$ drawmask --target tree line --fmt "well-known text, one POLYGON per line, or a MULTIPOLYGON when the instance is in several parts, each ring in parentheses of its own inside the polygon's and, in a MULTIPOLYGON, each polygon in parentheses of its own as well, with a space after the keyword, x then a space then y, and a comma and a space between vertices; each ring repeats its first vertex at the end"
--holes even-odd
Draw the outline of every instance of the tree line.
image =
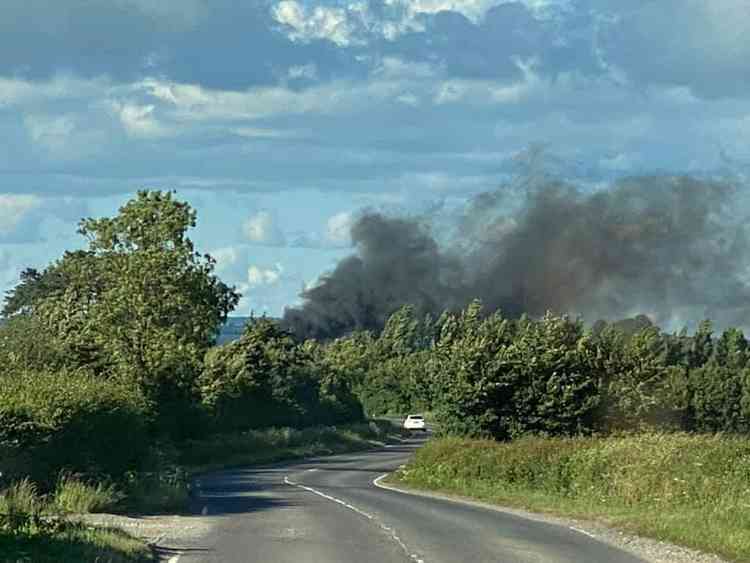
POLYGON ((507 318, 499 311, 483 311, 480 301, 436 318, 416 316, 414 307, 405 306, 392 313, 381 332, 358 331, 332 341, 298 341, 281 325, 266 318, 252 319, 239 339, 221 346, 215 344, 219 329, 240 300, 236 291, 217 278, 214 259, 197 251, 187 233, 196 224, 196 211, 169 192, 141 191, 113 217, 81 220, 79 232, 87 242, 83 250, 70 251, 41 271, 25 269, 17 286, 6 294, 0 336, 0 471, 11 478, 29 476, 40 483, 51 483, 61 470, 116 476, 135 467, 154 443, 177 442, 208 435, 274 426, 332 425, 362 419, 365 414, 401 414, 417 411, 432 411, 442 432, 507 440, 524 434, 573 435, 652 427, 703 432, 750 432, 750 372, 748 341, 737 328, 715 335, 707 321, 694 333, 665 333, 642 317, 612 324, 600 322, 587 329, 581 320, 562 316, 507 318))
POLYGON ((647 428, 699 432, 750 433, 750 359, 747 340, 742 331, 734 327, 714 335, 710 321, 703 321, 695 332, 665 333, 643 316, 612 323, 600 321, 588 329, 581 320, 549 313, 541 318, 505 318, 500 311, 485 313, 477 300, 461 311, 446 313, 437 319, 416 316, 412 307, 406 306, 393 313, 381 334, 356 333, 324 346, 326 359, 334 369, 349 376, 353 387, 369 412, 432 411, 443 432, 505 440, 526 434, 565 436, 647 428))

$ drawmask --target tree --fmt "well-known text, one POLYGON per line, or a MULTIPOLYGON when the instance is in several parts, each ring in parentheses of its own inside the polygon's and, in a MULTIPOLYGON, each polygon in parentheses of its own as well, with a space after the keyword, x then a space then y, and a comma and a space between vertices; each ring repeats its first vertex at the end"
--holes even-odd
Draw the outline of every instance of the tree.
POLYGON ((204 353, 214 342, 220 326, 237 303, 239 295, 215 276, 213 258, 197 253, 186 232, 195 225, 196 212, 186 203, 175 200, 171 192, 141 191, 111 218, 83 219, 78 232, 89 240, 86 251, 68 253, 39 276, 28 276, 25 288, 39 288, 38 292, 25 289, 15 292, 13 296, 34 295, 21 310, 30 310, 56 339, 73 367, 87 367, 103 376, 124 378, 138 385, 164 415, 176 404, 189 402, 196 391, 195 379, 200 371, 204 353), (61 283, 40 284, 44 279, 65 280, 61 283))
POLYGON ((291 334, 269 319, 262 318, 249 321, 240 340, 212 349, 207 355, 204 370, 199 380, 203 399, 221 430, 238 430, 268 426, 305 426, 323 423, 333 423, 361 419, 361 407, 349 391, 348 382, 337 377, 335 372, 327 369, 317 357, 319 352, 313 343, 297 344, 291 334))

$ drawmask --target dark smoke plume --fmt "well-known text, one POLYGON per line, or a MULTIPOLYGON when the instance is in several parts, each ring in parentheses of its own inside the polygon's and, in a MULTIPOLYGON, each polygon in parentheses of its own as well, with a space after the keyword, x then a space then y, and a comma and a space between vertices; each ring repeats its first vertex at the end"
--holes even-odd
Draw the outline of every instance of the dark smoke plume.
POLYGON ((540 315, 548 311, 581 315, 590 323, 601 318, 610 320, 643 313, 662 326, 679 326, 709 317, 721 324, 747 326, 750 310, 750 249, 739 188, 730 183, 683 177, 640 177, 623 180, 608 189, 593 192, 548 179, 504 188, 475 197, 455 225, 454 234, 439 243, 424 221, 365 212, 351 229, 355 252, 303 294, 303 306, 285 311, 285 322, 299 335, 323 338, 338 336, 356 329, 380 329, 388 315, 402 304, 414 304, 419 312, 439 315, 443 310, 461 307, 473 298, 480 298, 488 310, 501 309, 507 316, 540 315))

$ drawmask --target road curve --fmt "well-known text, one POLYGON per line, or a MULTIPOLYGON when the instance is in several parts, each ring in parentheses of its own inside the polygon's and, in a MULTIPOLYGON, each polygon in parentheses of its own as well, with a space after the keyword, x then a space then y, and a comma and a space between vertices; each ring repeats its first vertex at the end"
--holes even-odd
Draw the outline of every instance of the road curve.
POLYGON ((404 463, 420 443, 413 442, 363 453, 335 456, 264 468, 223 471, 196 480, 195 512, 209 517, 214 523, 213 533, 179 555, 179 563, 265 563, 460 563, 464 562, 553 563, 643 563, 638 558, 567 527, 528 519, 486 508, 440 499, 406 494, 376 487, 372 481, 404 463))

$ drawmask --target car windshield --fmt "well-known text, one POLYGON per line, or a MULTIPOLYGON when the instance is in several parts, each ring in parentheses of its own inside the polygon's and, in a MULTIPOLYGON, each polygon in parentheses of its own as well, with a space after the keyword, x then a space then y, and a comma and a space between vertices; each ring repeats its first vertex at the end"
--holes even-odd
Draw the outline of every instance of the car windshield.
POLYGON ((424 418, 420 415, 410 415, 408 418, 412 420, 421 420, 424 418))

